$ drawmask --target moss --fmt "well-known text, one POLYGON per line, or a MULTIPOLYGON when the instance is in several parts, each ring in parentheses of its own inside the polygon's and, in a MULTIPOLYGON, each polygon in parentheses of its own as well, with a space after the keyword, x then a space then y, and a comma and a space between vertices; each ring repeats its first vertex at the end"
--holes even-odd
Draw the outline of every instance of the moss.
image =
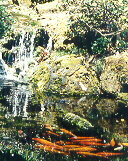
POLYGON ((68 113, 64 116, 63 120, 64 118, 64 121, 66 121, 72 125, 76 125, 77 126, 81 129, 81 128, 84 129, 88 129, 94 127, 89 121, 79 116, 72 113, 68 113))
POLYGON ((116 55, 110 56, 105 59, 105 65, 103 73, 102 73, 100 78, 101 80, 101 84, 103 89, 108 92, 112 93, 116 93, 116 94, 120 93, 122 86, 123 83, 128 83, 127 79, 128 75, 127 68, 128 70, 128 63, 127 65, 128 59, 128 53, 126 52, 127 53, 122 53, 118 55, 116 55))
POLYGON ((38 88, 37 88, 39 93, 44 92, 56 93, 60 94, 75 95, 88 95, 93 94, 97 95, 99 92, 99 82, 96 76, 96 75, 95 71, 90 68, 87 67, 89 66, 82 65, 83 59, 85 58, 72 54, 70 55, 66 55, 61 57, 54 55, 53 55, 48 59, 40 64, 35 72, 33 81, 36 85, 37 83, 38 88))
POLYGON ((32 81, 37 84, 38 89, 36 90, 40 90, 39 91, 41 90, 42 92, 45 87, 46 84, 47 86, 47 84, 50 79, 50 73, 48 67, 48 65, 47 64, 43 62, 43 63, 40 64, 37 69, 33 76, 33 77, 32 81))

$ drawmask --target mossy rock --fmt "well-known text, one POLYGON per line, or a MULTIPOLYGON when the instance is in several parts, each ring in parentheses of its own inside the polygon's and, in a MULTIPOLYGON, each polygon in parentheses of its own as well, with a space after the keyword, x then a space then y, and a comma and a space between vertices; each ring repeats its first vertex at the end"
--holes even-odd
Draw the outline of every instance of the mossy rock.
POLYGON ((115 93, 116 95, 121 92, 122 88, 123 83, 124 84, 128 84, 128 62, 127 64, 128 60, 128 54, 127 52, 123 52, 125 53, 118 54, 111 56, 110 56, 105 59, 105 65, 103 73, 101 75, 100 80, 101 78, 101 83, 102 89, 103 89, 109 93, 115 93))
POLYGON ((81 117, 72 113, 67 113, 63 118, 63 120, 74 126, 74 125, 78 127, 80 128, 78 129, 86 129, 86 130, 94 127, 88 120, 81 117))
POLYGON ((83 65, 84 57, 80 56, 77 56, 73 54, 69 55, 65 55, 61 57, 59 56, 52 56, 48 59, 40 64, 37 68, 34 75, 33 76, 33 83, 36 83, 39 91, 49 92, 54 93, 69 95, 96 95, 100 93, 100 85, 98 80, 96 76, 96 74, 94 70, 85 65, 83 65))

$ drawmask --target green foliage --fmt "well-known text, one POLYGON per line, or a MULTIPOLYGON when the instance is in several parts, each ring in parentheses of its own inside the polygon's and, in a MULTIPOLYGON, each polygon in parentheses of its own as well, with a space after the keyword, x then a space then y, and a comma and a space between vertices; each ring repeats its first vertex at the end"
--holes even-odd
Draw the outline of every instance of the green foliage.
POLYGON ((94 53, 99 54, 105 54, 107 50, 108 46, 108 45, 110 42, 106 37, 103 37, 99 38, 93 43, 92 48, 94 53))
MULTIPOLYGON (((64 8, 69 11, 71 16, 69 26, 70 24, 70 29, 67 35, 70 39, 71 38, 78 35, 83 36, 86 38, 86 33, 88 33, 88 31, 94 31, 100 35, 100 38, 96 39, 96 40, 91 42, 90 44, 93 52, 95 53, 93 54, 105 54, 106 51, 116 50, 117 51, 125 50, 127 41, 126 39, 128 31, 126 30, 128 26, 127 25, 127 1, 125 0, 103 0, 105 1, 99 0, 90 0, 86 1, 84 0, 80 1, 70 0, 64 0, 63 3, 63 8, 64 8)), ((93 40, 94 35, 90 35, 90 39, 91 37, 93 40)))
POLYGON ((11 17, 8 13, 5 7, 1 5, 0 6, 0 38, 1 38, 7 33, 9 33, 7 32, 11 29, 11 25, 13 21, 11 17))

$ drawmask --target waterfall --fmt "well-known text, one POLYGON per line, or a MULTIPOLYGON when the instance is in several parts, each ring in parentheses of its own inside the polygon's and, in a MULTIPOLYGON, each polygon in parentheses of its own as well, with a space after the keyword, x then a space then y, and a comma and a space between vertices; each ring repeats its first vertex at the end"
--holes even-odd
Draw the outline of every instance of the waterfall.
POLYGON ((9 72, 9 67, 7 66, 8 62, 7 60, 11 60, 6 57, 6 59, 7 65, 2 58, 1 60, 0 58, 0 74, 2 78, 5 77, 7 84, 1 85, 1 82, 0 85, 3 86, 8 86, 8 87, 4 93, 6 93, 6 97, 7 105, 8 109, 9 109, 6 115, 6 119, 7 118, 11 116, 14 117, 20 116, 24 117, 28 117, 28 111, 27 113, 28 103, 31 97, 31 91, 29 90, 27 85, 23 85, 23 83, 27 82, 27 79, 23 76, 25 76, 29 68, 30 63, 33 62, 36 64, 34 55, 35 53, 35 48, 39 46, 41 46, 45 48, 49 51, 51 51, 52 47, 52 38, 49 38, 48 34, 42 29, 40 30, 38 29, 33 32, 29 32, 24 30, 21 30, 20 34, 13 38, 13 40, 8 40, 8 43, 5 44, 5 47, 12 53, 14 57, 13 58, 12 67, 10 71, 12 70, 13 72, 9 72), (7 85, 10 80, 10 78, 13 84, 9 85, 7 85), (17 73, 15 73, 16 70, 17 73), (9 95, 8 92, 6 92, 9 91, 9 95))
POLYGON ((14 65, 19 67, 22 72, 23 73, 24 73, 28 70, 29 64, 33 59, 34 49, 34 40, 36 35, 36 31, 35 29, 34 33, 30 33, 25 31, 22 31, 22 35, 20 37, 19 44, 19 48, 18 52, 15 56, 15 61, 14 65))

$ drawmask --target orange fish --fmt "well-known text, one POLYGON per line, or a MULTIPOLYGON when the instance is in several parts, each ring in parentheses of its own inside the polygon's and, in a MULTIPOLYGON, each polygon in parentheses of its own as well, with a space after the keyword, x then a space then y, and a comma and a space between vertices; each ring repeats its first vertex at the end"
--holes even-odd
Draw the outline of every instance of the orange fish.
POLYGON ((69 151, 69 149, 74 148, 79 148, 83 146, 80 145, 64 145, 63 148, 64 151, 69 151))
POLYGON ((74 140, 76 139, 72 140, 72 142, 81 142, 79 143, 84 142, 96 142, 103 141, 101 139, 93 138, 89 139, 79 140, 78 139, 74 140))
POLYGON ((106 158, 106 157, 111 156, 118 155, 122 155, 124 153, 118 153, 106 152, 99 152, 96 154, 101 155, 106 158))
POLYGON ((81 140, 86 139, 95 139, 95 137, 80 137, 77 136, 69 138, 72 140, 75 139, 83 139, 81 140))
POLYGON ((54 127, 50 127, 52 126, 48 124, 44 125, 46 126, 46 128, 52 131, 53 131, 54 127))
POLYGON ((67 144, 70 145, 75 143, 73 142, 65 142, 66 146, 67 144))
POLYGON ((78 137, 76 135, 69 131, 65 129, 59 129, 66 134, 76 137, 78 137))
POLYGON ((58 148, 59 149, 63 149, 63 147, 49 141, 44 139, 36 138, 32 138, 32 140, 36 141, 45 145, 46 145, 58 148))
POLYGON ((77 154, 81 154, 87 156, 85 155, 94 156, 102 157, 103 156, 97 153, 84 152, 77 152, 77 154))
POLYGON ((42 150, 47 151, 55 153, 64 154, 69 156, 69 153, 58 150, 56 150, 56 149, 49 146, 41 146, 40 149, 44 149, 42 150))
POLYGON ((95 142, 83 141, 81 142, 80 143, 80 144, 85 145, 89 145, 102 146, 108 146, 108 144, 106 144, 95 142))
POLYGON ((55 135, 61 137, 60 135, 55 133, 51 131, 45 131, 49 134, 55 135))
POLYGON ((91 147, 87 146, 85 146, 87 147, 83 147, 77 148, 69 149, 69 151, 82 151, 80 152, 85 151, 94 151, 98 149, 94 148, 91 147))
POLYGON ((113 139, 110 141, 110 144, 113 148, 116 144, 115 139, 113 139))
POLYGON ((128 143, 120 143, 117 145, 121 145, 128 146, 128 143))
POLYGON ((65 145, 65 142, 63 141, 56 141, 55 143, 59 145, 65 145))
POLYGON ((72 148, 77 147, 75 148, 79 147, 83 147, 80 145, 65 145, 62 147, 66 148, 64 147, 68 148, 72 148))

